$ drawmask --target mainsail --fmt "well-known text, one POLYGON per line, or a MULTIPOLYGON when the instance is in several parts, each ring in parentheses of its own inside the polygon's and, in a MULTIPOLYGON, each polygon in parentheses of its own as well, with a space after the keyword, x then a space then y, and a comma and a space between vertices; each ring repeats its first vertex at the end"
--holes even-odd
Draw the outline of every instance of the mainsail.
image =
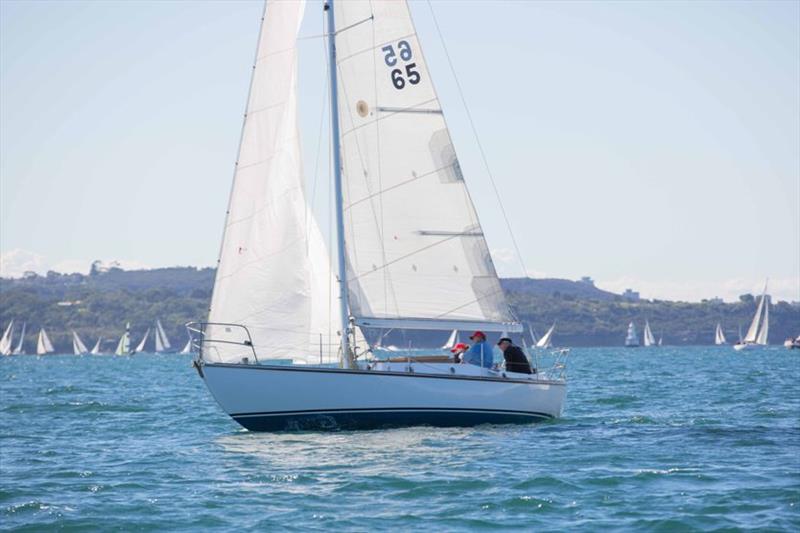
POLYGON ((15 355, 20 355, 25 353, 23 346, 26 330, 26 322, 23 322, 23 324, 19 340, 16 347, 11 354, 15 355))
POLYGON ((156 348, 155 351, 158 352, 169 351, 172 347, 170 342, 162 325, 159 318, 156 320, 155 329, 156 348))
POLYGON ((85 345, 80 338, 76 331, 73 330, 72 333, 73 353, 76 355, 80 355, 88 353, 88 350, 85 345))
POLYGON ((770 298, 767 294, 762 297, 762 303, 764 303, 764 314, 760 329, 755 342, 760 345, 767 345, 769 325, 769 310, 770 298))
POLYGON ((302 2, 267 2, 263 20, 221 250, 209 314, 204 357, 225 362, 237 362, 252 354, 240 344, 249 339, 243 329, 212 323, 233 323, 245 326, 261 358, 289 358, 308 361, 335 360, 340 339, 332 326, 331 311, 337 304, 328 253, 320 231, 306 201, 298 131, 297 102, 297 37, 305 6, 302 2))
POLYGON ((100 349, 102 338, 103 337, 98 337, 96 343, 90 352, 93 355, 99 355, 100 353, 100 349))
POLYGON ((757 309, 750 326, 744 339, 744 343, 757 343, 757 339, 758 335, 762 312, 764 306, 767 288, 765 283, 765 287, 758 304, 757 309))
POLYGON ((652 346, 656 344, 656 341, 649 325, 649 321, 646 320, 643 336, 643 345, 646 347, 652 346))
POLYGON ((43 326, 40 330, 37 340, 37 355, 42 355, 54 352, 53 346, 43 326))
POLYGON ((719 322, 716 326, 715 335, 715 344, 718 345, 722 345, 727 343, 723 330, 720 323, 719 322))
POLYGON ((506 302, 479 221, 465 183, 406 2, 341 1, 335 3, 337 64, 343 183, 343 202, 350 310, 358 325, 426 329, 465 329, 474 325, 486 331, 521 331, 506 302))
POLYGON ((150 328, 148 328, 144 336, 137 346, 136 345, 135 353, 143 352, 150 333, 150 328))
POLYGON ((3 335, 0 339, 0 355, 10 355, 12 352, 13 336, 13 332, 14 320, 12 319, 5 330, 3 335))

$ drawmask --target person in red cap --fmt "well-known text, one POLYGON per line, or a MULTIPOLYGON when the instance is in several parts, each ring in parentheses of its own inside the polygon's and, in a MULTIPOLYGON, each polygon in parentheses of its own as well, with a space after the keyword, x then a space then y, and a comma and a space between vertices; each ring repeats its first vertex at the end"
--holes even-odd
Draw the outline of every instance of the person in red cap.
POLYGON ((486 335, 481 331, 475 331, 470 337, 474 344, 463 354, 462 359, 463 362, 490 369, 493 365, 493 352, 492 348, 487 346, 486 339, 486 335))
POLYGON ((469 349, 469 345, 464 343, 458 343, 450 350, 454 355, 454 362, 459 363, 461 362, 461 355, 469 349))

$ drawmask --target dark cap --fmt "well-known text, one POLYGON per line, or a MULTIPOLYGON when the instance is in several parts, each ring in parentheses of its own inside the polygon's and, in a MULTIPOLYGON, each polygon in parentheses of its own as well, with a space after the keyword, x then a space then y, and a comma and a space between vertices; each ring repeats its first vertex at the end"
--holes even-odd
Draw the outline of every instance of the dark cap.
POLYGON ((513 342, 510 338, 506 337, 503 337, 499 339, 497 344, 499 345, 501 343, 505 341, 509 342, 509 343, 513 344, 513 342))

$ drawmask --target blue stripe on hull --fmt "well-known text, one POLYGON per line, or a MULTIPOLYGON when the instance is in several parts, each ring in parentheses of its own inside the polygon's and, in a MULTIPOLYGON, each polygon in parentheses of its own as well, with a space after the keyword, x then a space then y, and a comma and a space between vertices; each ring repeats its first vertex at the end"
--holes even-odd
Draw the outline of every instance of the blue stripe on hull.
POLYGON ((378 429, 426 425, 440 427, 460 427, 484 424, 520 424, 537 422, 554 418, 544 413, 532 413, 493 411, 483 411, 399 410, 382 410, 374 411, 364 410, 362 411, 338 411, 305 413, 301 412, 273 414, 263 413, 232 416, 237 422, 250 431, 290 431, 319 430, 329 431, 378 429))

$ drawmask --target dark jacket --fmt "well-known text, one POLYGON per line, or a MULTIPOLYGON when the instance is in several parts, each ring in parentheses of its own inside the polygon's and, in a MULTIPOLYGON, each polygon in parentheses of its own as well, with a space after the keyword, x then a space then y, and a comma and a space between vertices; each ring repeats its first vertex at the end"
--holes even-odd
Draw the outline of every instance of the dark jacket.
POLYGON ((526 357, 523 352, 519 347, 512 345, 508 346, 503 355, 505 359, 507 371, 512 372, 531 374, 534 373, 526 357))

